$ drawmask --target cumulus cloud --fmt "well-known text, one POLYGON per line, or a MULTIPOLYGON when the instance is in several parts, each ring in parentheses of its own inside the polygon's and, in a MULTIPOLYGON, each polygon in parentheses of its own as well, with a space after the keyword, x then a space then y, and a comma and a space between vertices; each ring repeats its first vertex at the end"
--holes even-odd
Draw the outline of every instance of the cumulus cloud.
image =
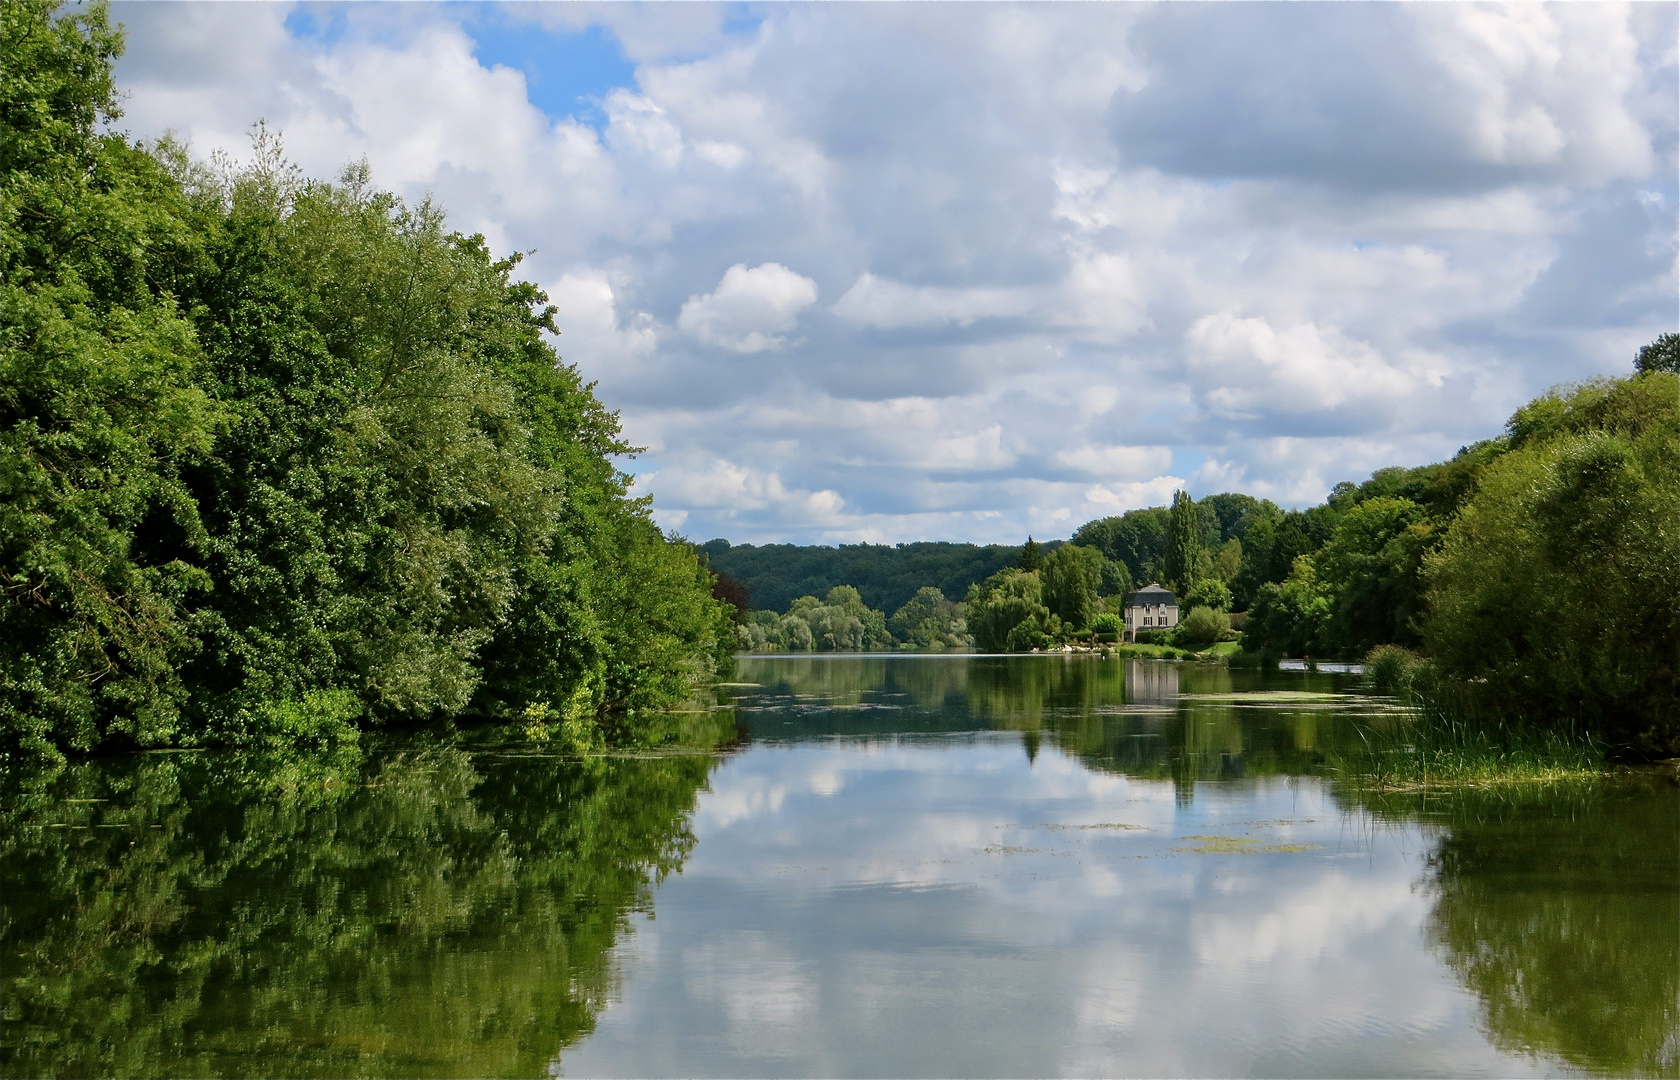
POLYGON ((778 263, 767 263, 751 269, 740 263, 730 267, 712 293, 691 297, 684 303, 677 320, 679 328, 704 343, 739 353, 754 353, 786 347, 788 333, 796 329, 799 314, 817 301, 817 284, 778 263))
POLYGON ((807 526, 831 525, 846 501, 834 490, 809 491, 789 488, 777 472, 742 466, 726 460, 716 459, 699 464, 683 463, 638 477, 641 487, 655 490, 681 505, 731 512, 769 510, 788 525, 807 526))
POLYGON ((1278 176, 1356 188, 1474 189, 1532 180, 1571 180, 1594 184, 1647 174, 1653 163, 1651 134, 1629 109, 1629 92, 1640 77, 1637 40, 1626 17, 1562 5, 1257 7, 1241 3, 1156 8, 1140 25, 1134 47, 1150 58, 1150 81, 1136 93, 1116 96, 1112 120, 1117 141, 1139 159, 1181 172, 1210 176, 1278 176))
POLYGON ((1377 466, 1431 461, 1498 430, 1511 409, 1550 384, 1628 367, 1638 345, 1676 327, 1676 10, 1670 5, 1220 5, 1106 6, 768 5, 743 18, 711 5, 346 6, 157 4, 123 6, 131 43, 119 69, 134 135, 179 131, 199 150, 242 150, 247 125, 265 116, 306 170, 321 177, 366 154, 378 182, 411 199, 437 196, 461 230, 483 232, 497 251, 533 251, 522 268, 549 291, 563 335, 558 344, 648 453, 628 463, 670 527, 742 540, 1009 540, 1070 530, 1089 517, 1168 499, 1175 484, 1201 495, 1233 487, 1298 505, 1377 466), (635 75, 588 89, 589 116, 551 116, 535 105, 525 71, 484 59, 490 33, 596 43, 635 75))
POLYGON ((952 323, 966 327, 981 318, 996 318, 1027 315, 1038 303, 1028 290, 913 286, 880 278, 866 271, 833 306, 834 313, 846 321, 877 329, 930 328, 952 323))
POLYGON ((1415 391, 1420 377, 1388 363, 1370 344, 1350 338, 1333 327, 1322 327, 1310 322, 1278 331, 1265 320, 1226 312, 1204 316, 1191 325, 1185 337, 1188 368, 1197 378, 1199 396, 1205 407, 1225 419, 1250 420, 1286 412, 1324 416, 1354 408, 1368 410, 1404 399, 1415 391))
POLYGON ((1053 458, 1055 463, 1071 471, 1089 476, 1122 479, 1163 473, 1171 467, 1172 449, 1166 446, 1100 446, 1084 445, 1057 451, 1053 458))

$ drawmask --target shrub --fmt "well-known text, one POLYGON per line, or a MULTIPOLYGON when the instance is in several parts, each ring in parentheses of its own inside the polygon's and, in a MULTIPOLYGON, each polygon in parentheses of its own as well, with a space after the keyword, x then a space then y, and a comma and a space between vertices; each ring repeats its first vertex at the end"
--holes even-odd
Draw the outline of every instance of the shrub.
POLYGON ((1414 652, 1397 645, 1388 644, 1375 647, 1365 657, 1364 682, 1379 693, 1398 695, 1407 695, 1426 679, 1429 668, 1428 661, 1414 652))
POLYGON ((1230 611, 1232 600, 1230 591, 1224 582, 1213 578, 1207 578, 1196 581, 1182 600, 1186 608, 1206 607, 1218 612, 1230 611))
POLYGON ((1193 607, 1181 624, 1179 637, 1184 641, 1196 644, 1211 644, 1219 640, 1229 629, 1229 619, 1226 614, 1206 606, 1193 607))

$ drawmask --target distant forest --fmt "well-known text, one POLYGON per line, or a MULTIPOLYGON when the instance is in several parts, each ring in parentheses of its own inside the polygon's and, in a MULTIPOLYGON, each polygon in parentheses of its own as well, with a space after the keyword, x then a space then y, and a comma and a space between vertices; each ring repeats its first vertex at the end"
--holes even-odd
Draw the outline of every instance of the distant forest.
POLYGON ((1086 522, 1066 541, 1009 546, 938 543, 828 547, 703 545, 719 596, 737 607, 739 646, 754 651, 974 648, 982 652, 1026 652, 1117 633, 1123 597, 1135 587, 1158 581, 1175 591, 1186 616, 1161 645, 1230 641, 1230 612, 1245 612, 1240 649, 1260 657, 1363 658, 1451 706, 1454 714, 1588 732, 1604 744, 1649 757, 1680 754, 1680 384, 1680 335, 1667 334, 1640 350, 1631 375, 1554 388, 1516 411, 1503 434, 1463 448, 1448 462, 1379 470, 1363 483, 1340 482, 1321 505, 1294 511, 1236 492, 1195 500, 1180 490, 1171 504, 1086 522))
POLYGON ((726 539, 715 539, 701 545, 713 571, 726 575, 746 590, 745 607, 785 611, 796 597, 826 595, 833 587, 847 585, 857 589, 868 608, 889 612, 897 611, 924 586, 934 586, 948 597, 962 597, 969 587, 1018 562, 1022 545, 978 545, 965 543, 925 542, 891 545, 806 546, 787 544, 733 545, 726 539))
MULTIPOLYGON (((847 585, 858 589, 866 606, 889 613, 897 610, 924 587, 936 587, 947 597, 962 598, 970 587, 1019 562, 1024 545, 982 545, 946 542, 922 542, 893 545, 732 545, 727 539, 714 539, 700 546, 714 572, 725 575, 746 590, 745 607, 783 611, 799 596, 825 596, 832 587, 847 585)), ((1089 522, 1074 532, 1071 543, 1098 548, 1111 560, 1123 563, 1138 586, 1169 577, 1164 562, 1168 537, 1169 507, 1160 506, 1089 522)), ((1195 503, 1199 547, 1214 556, 1225 549, 1228 559, 1240 558, 1240 547, 1226 547, 1232 539, 1244 537, 1257 519, 1294 519, 1272 503, 1236 492, 1209 496, 1195 503)), ((1268 577, 1264 558, 1251 571, 1252 578, 1281 581, 1294 556, 1316 548, 1306 537, 1331 531, 1310 515, 1299 515, 1301 537, 1291 534, 1277 554, 1282 571, 1268 577)), ((1064 540, 1052 540, 1039 545, 1049 556, 1064 540)), ((1234 577, 1238 565, 1234 561, 1225 578, 1234 577)), ((1269 543, 1264 556, 1274 554, 1269 543)))

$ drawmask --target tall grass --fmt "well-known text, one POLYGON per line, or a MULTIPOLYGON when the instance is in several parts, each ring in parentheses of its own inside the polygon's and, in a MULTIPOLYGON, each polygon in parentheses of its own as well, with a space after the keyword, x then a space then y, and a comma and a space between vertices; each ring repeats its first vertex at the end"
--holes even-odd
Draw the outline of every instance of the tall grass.
POLYGON ((1513 782, 1561 782, 1601 777, 1607 770, 1607 747, 1582 726, 1565 721, 1534 722, 1486 701, 1475 686, 1441 681, 1429 661, 1396 646, 1380 646, 1367 657, 1365 679, 1370 689, 1397 697, 1412 707, 1411 714, 1381 725, 1361 723, 1354 749, 1340 756, 1339 769, 1358 785, 1387 789, 1413 789, 1440 786, 1479 786, 1513 782))

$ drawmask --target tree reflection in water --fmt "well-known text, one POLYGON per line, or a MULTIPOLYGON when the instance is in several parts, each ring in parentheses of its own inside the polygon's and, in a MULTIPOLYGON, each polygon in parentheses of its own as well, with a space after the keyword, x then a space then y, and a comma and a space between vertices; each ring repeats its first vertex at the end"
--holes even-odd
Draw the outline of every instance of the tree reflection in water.
MULTIPOLYGON (((1425 932, 1450 970, 1480 1001, 1487 1036, 1503 1051, 1610 1075, 1680 1075, 1680 811, 1672 778, 1584 785, 1509 785, 1501 789, 1378 795, 1337 780, 1334 791, 1344 804, 1390 820, 1430 824, 1442 830, 1425 882, 1436 898, 1425 932)), ((819 703, 838 698, 866 710, 843 713, 844 735, 904 731, 903 717, 866 708, 899 700, 938 715, 918 720, 918 728, 1019 730, 1031 758, 1050 742, 1091 768, 1146 779, 1171 779, 1186 802, 1200 782, 1288 775, 1338 775, 1334 765, 1361 739, 1354 726, 1395 722, 1393 711, 1377 702, 1273 699, 1244 704, 1230 690, 1323 691, 1348 682, 1306 673, 1260 673, 1202 665, 1045 656, 923 663, 858 659, 778 660, 750 668, 791 699, 811 702, 813 724, 837 722, 819 703)))
POLYGON ((1485 1033, 1506 1052, 1558 1059, 1593 1073, 1618 1076, 1674 1076, 1680 1073, 1680 807, 1672 778, 1639 781, 1562 787, 1529 786, 1364 800, 1377 813, 1436 821, 1447 828, 1431 861, 1428 883, 1436 898, 1425 933, 1451 970, 1480 1001, 1485 1033))
POLYGON ((582 760, 406 743, 407 750, 329 753, 300 759, 227 754, 146 755, 72 765, 49 777, 8 784, 0 830, 5 873, 3 1051, 6 1075, 528 1075, 544 1072, 558 1050, 589 1030, 613 984, 608 954, 629 913, 648 905, 651 886, 680 865, 692 843, 688 820, 717 756, 701 752, 582 760))

